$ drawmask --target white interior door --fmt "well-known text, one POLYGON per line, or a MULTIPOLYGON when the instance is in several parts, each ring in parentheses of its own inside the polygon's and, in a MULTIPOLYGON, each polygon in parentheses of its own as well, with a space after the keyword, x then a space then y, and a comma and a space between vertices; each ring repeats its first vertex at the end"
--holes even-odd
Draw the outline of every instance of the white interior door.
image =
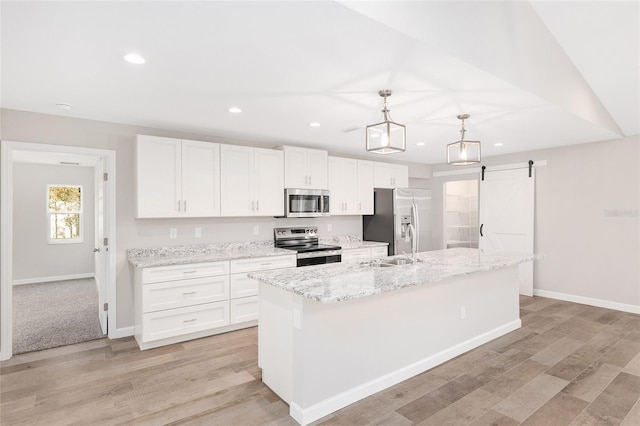
MULTIPOLYGON (((480 183, 479 210, 480 227, 479 248, 487 252, 519 252, 534 253, 534 211, 535 189, 535 170, 531 169, 531 178, 528 168, 493 171, 485 171, 484 178, 480 183)), ((520 294, 533 296, 533 262, 527 262, 520 265, 519 275, 520 281, 520 294)))
POLYGON ((107 299, 108 292, 107 263, 107 258, 108 244, 105 246, 105 198, 106 193, 105 188, 104 171, 108 169, 105 166, 105 158, 101 158, 95 168, 95 247, 94 251, 95 267, 95 277, 98 293, 99 304, 98 308, 100 325, 103 334, 108 334, 107 326, 107 322, 108 311, 104 309, 107 299))

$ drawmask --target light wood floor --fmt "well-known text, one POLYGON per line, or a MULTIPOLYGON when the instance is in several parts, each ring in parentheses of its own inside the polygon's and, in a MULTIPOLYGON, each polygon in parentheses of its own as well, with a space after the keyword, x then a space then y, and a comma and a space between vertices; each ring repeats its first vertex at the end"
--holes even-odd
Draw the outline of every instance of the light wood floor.
MULTIPOLYGON (((338 425, 384 424, 389 425, 619 425, 640 426, 640 316, 626 313, 537 297, 521 299, 522 328, 424 373, 321 419, 317 424, 338 425)), ((183 424, 206 425, 297 424, 288 414, 288 406, 261 383, 261 373, 257 365, 257 332, 254 328, 142 352, 131 338, 110 341, 106 339, 17 356, 0 364, 0 421, 1 425, 116 424, 183 424)))

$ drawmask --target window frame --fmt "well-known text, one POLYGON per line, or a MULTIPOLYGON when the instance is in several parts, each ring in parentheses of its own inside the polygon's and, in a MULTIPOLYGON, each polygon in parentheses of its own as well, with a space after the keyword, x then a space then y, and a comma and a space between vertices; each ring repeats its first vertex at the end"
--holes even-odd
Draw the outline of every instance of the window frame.
POLYGON ((47 184, 45 202, 46 202, 47 238, 47 242, 52 245, 63 244, 79 244, 84 243, 84 192, 83 185, 75 184, 47 184), (66 211, 52 212, 49 208, 49 196, 51 187, 63 187, 80 188, 80 211, 66 211), (79 237, 70 239, 55 239, 51 238, 51 218, 52 214, 79 214, 79 237))

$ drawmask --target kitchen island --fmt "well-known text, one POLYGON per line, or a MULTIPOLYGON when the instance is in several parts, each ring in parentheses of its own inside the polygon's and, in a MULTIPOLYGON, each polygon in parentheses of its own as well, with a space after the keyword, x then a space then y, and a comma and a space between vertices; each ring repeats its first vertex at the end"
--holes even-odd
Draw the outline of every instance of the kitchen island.
MULTIPOLYGON (((381 264, 377 261, 346 264, 334 264, 249 274, 260 281, 259 348, 259 365, 262 369, 263 382, 290 405, 290 414, 301 424, 307 424, 354 402, 418 374, 493 339, 519 328, 518 263, 534 260, 534 254, 484 254, 480 250, 459 248, 417 254, 418 263, 402 265, 381 264)), ((400 257, 386 258, 387 263, 400 257)))

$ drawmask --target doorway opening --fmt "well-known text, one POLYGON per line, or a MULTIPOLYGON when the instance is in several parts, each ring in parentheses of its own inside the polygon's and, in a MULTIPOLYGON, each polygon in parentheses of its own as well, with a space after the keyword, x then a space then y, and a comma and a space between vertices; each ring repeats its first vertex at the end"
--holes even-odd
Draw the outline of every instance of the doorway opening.
POLYGON ((478 179, 472 179, 470 180, 449 181, 444 183, 444 247, 449 248, 465 247, 468 248, 478 248, 479 237, 478 234, 478 179))
POLYGON ((110 150, 2 141, 2 267, 0 287, 0 324, 2 331, 0 338, 0 359, 8 359, 15 353, 22 353, 91 340, 109 334, 109 318, 115 324, 115 152, 110 150))

